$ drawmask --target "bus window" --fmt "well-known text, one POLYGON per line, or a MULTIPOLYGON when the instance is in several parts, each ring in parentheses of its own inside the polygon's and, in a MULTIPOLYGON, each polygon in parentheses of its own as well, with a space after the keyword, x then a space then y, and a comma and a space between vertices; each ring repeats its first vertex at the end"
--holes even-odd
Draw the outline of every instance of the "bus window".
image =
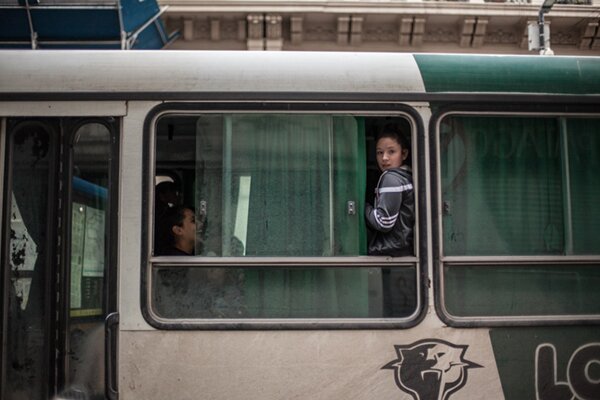
MULTIPOLYGON (((169 175, 178 183, 181 202, 195 212, 195 260, 179 267, 176 262, 155 261, 152 273, 153 290, 152 301, 153 311, 161 318, 406 318, 416 313, 417 305, 417 266, 414 258, 372 261, 366 257, 367 231, 364 219, 365 200, 376 184, 374 154, 374 133, 387 122, 387 118, 318 114, 167 114, 159 118, 156 127, 155 175, 169 175), (235 260, 228 264, 218 259, 235 260)), ((408 117, 389 117, 405 126, 408 133, 412 131, 408 117)), ((160 243, 154 243, 155 256, 160 256, 160 243)), ((155 216, 155 227, 162 226, 160 218, 155 216)), ((156 233, 155 239, 165 237, 156 233)))
POLYGON ((600 120, 587 118, 450 115, 441 122, 439 136, 440 151, 442 250, 445 307, 450 314, 461 317, 502 316, 510 317, 519 316, 587 315, 600 313, 600 265, 597 259, 580 257, 599 254, 600 239, 596 233, 600 227, 600 212, 596 206, 600 200, 600 179, 594 171, 598 171, 600 156, 600 120))
POLYGON ((85 391, 94 396, 104 396, 104 320, 108 313, 105 298, 108 285, 105 272, 107 267, 109 194, 110 138, 111 133, 105 124, 93 122, 87 122, 79 127, 74 134, 72 149, 71 219, 70 230, 70 291, 68 325, 69 355, 66 387, 76 388, 85 383, 85 391))

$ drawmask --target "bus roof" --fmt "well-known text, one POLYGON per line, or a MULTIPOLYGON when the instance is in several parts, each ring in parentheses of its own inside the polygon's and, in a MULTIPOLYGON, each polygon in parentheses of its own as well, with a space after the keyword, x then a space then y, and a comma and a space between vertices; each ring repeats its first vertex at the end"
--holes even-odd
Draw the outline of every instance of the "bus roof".
POLYGON ((169 51, 8 51, 0 53, 0 93, 71 92, 287 92, 418 92, 425 91, 414 60, 410 54, 391 54, 268 52, 169 51))
POLYGON ((600 57, 519 56, 446 55, 438 55, 416 54, 415 56, 428 92, 507 92, 569 94, 600 94, 600 57))
POLYGON ((462 55, 387 53, 313 52, 137 51, 76 51, 10 50, 0 52, 0 100, 21 99, 29 95, 56 94, 86 94, 128 98, 144 98, 144 94, 154 94, 154 99, 165 93, 247 93, 256 95, 262 93, 364 93, 389 94, 412 93, 472 93, 593 94, 600 95, 600 57, 560 57, 489 55, 462 55))

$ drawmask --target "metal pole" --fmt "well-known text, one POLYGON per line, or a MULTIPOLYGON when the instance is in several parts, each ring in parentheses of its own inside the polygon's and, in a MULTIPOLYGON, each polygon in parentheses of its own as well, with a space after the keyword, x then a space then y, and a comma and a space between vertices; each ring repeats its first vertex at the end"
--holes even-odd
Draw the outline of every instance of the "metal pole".
POLYGON ((545 0, 540 9, 539 14, 538 22, 539 36, 540 44, 539 42, 540 50, 540 55, 552 55, 553 53, 550 47, 546 48, 545 41, 545 31, 544 26, 545 28, 544 14, 550 11, 556 0, 545 0))
POLYGON ((538 22, 539 36, 540 50, 540 54, 543 54, 546 49, 545 45, 545 41, 544 28, 545 23, 544 19, 545 9, 542 7, 539 12, 538 22))

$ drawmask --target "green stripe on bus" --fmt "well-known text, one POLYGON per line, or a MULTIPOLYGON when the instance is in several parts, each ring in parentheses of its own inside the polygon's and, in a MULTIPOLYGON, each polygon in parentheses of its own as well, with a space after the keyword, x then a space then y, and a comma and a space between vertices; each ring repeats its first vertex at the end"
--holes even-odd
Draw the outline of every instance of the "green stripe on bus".
POLYGON ((509 92, 532 93, 589 94, 600 94, 600 58, 572 57, 521 56, 433 55, 415 54, 415 59, 420 69, 427 92, 509 92))

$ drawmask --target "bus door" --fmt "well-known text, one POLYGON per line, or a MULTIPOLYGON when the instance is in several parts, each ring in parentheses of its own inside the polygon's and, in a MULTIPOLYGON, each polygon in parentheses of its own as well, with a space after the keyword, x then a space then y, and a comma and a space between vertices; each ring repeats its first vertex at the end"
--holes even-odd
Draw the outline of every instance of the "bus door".
POLYGON ((114 336, 116 309, 116 261, 115 240, 116 200, 117 120, 109 118, 9 118, 2 120, 0 155, 2 174, 2 192, 1 301, 2 307, 1 388, 0 398, 9 400, 58 398, 89 399, 114 397, 114 336))

